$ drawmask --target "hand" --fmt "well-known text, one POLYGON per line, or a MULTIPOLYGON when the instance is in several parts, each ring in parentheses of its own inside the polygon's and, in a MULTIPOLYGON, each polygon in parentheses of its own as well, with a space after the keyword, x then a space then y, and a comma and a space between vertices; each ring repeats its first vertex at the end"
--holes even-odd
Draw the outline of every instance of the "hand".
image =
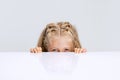
POLYGON ((75 47, 74 52, 79 54, 80 53, 84 53, 88 51, 84 48, 76 48, 75 47))
POLYGON ((41 47, 37 47, 35 48, 31 48, 30 51, 32 53, 41 53, 42 52, 42 48, 41 47))

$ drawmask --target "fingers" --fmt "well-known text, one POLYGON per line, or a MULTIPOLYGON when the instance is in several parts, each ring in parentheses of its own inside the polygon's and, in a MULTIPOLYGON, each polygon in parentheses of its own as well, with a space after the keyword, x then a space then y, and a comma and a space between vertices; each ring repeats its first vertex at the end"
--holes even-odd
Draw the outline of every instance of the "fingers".
POLYGON ((86 53, 87 51, 88 50, 84 48, 82 51, 82 53, 86 53))
POLYGON ((41 47, 38 47, 30 49, 30 52, 33 53, 38 53, 42 52, 42 48, 41 47))
POLYGON ((37 47, 35 48, 36 52, 37 53, 38 53, 42 52, 42 48, 41 47, 37 47))
POLYGON ((84 48, 76 48, 75 47, 74 52, 79 54, 80 53, 84 53, 88 51, 84 48))

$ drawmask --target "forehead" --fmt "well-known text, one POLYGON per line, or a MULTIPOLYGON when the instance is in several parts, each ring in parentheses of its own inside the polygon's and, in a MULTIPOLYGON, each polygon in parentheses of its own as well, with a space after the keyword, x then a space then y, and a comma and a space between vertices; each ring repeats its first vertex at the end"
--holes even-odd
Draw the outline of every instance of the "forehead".
POLYGON ((73 47, 72 39, 71 39, 67 37, 55 37, 49 40, 49 44, 48 48, 69 48, 73 47))
POLYGON ((52 42, 72 42, 72 38, 69 36, 51 36, 53 37, 49 38, 49 41, 52 42))

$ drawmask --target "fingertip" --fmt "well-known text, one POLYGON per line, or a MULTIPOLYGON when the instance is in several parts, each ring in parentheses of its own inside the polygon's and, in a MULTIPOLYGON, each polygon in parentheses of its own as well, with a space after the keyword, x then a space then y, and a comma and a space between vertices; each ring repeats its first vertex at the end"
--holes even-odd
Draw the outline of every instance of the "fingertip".
POLYGON ((32 50, 34 50, 34 53, 38 53, 37 52, 36 48, 32 50))
POLYGON ((31 47, 30 52, 33 53, 33 48, 32 49, 31 47))
POLYGON ((78 53, 81 53, 81 49, 79 49, 78 53))
POLYGON ((37 52, 40 53, 42 52, 42 48, 41 47, 37 47, 37 52))
POLYGON ((87 51, 87 49, 84 49, 85 54, 87 51))
POLYGON ((42 50, 42 48, 40 47, 41 52, 42 50))
POLYGON ((76 49, 75 47, 74 52, 77 53, 77 48, 76 49))

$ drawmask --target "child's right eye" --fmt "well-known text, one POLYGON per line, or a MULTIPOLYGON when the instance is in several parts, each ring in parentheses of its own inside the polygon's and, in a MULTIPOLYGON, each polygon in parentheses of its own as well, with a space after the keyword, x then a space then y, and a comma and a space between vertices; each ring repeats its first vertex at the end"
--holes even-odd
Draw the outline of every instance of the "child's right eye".
POLYGON ((52 52, 58 52, 58 50, 56 49, 52 49, 52 52))

